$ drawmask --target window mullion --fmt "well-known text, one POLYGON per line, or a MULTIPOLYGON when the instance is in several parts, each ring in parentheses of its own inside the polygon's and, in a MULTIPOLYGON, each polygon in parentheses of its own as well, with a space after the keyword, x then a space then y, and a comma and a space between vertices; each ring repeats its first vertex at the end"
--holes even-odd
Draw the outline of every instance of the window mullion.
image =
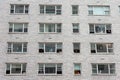
POLYGON ((25 24, 23 22, 23 25, 22 30, 23 28, 22 32, 24 32, 25 24))
POLYGON ((55 64, 55 71, 56 69, 55 73, 57 76, 57 64, 55 64))
POLYGON ((98 69, 98 64, 96 64, 97 70, 97 74, 99 74, 98 69))
POLYGON ((23 68, 23 64, 21 64, 21 73, 22 75, 23 68))
POLYGON ((22 43, 22 52, 23 54, 24 44, 24 43, 22 43))
POLYGON ((57 6, 55 6, 55 14, 57 14, 57 6))
POLYGON ((108 48, 109 50, 108 45, 110 44, 106 44, 107 52, 108 53, 109 53, 108 48))
POLYGON ((97 44, 95 43, 94 42, 95 48, 96 53, 98 53, 97 50, 97 44))
POLYGON ((45 43, 43 44, 44 48, 44 52, 46 52, 45 49, 45 43))
POLYGON ((13 43, 11 43, 11 52, 13 52, 13 43))
POLYGON ((106 31, 107 28, 105 24, 104 28, 105 26, 105 34, 107 34, 106 31))
POLYGON ((45 71, 45 64, 43 64, 43 66, 44 76, 46 74, 45 71))
POLYGON ((12 68, 12 64, 10 64, 10 73, 11 75, 12 68))
POLYGON ((24 5, 23 13, 25 13, 25 9, 26 5, 24 5))
POLYGON ((46 14, 46 6, 48 5, 44 6, 44 14, 46 14))
POLYGON ((15 13, 16 5, 14 5, 14 12, 12 13, 15 13))
POLYGON ((57 47, 58 43, 55 43, 55 53, 57 53, 57 47))
POLYGON ((55 33, 57 33, 57 24, 55 24, 55 33))
POLYGON ((96 35, 95 25, 96 27, 95 23, 93 27, 94 27, 94 32, 96 35))
POLYGON ((45 30, 46 24, 42 24, 44 25, 44 32, 45 34, 45 30))
POLYGON ((15 32, 14 27, 15 27, 15 23, 13 23, 12 26, 13 29, 12 32, 15 32))
POLYGON ((108 64, 108 74, 110 74, 110 64, 108 64))

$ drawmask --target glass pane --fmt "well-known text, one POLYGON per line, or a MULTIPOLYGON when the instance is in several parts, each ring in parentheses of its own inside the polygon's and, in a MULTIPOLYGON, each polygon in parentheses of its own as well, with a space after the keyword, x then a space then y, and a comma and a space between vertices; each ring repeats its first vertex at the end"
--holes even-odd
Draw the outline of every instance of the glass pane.
POLYGON ((11 5, 11 9, 10 13, 14 13, 14 5, 11 5))
POLYGON ((9 32, 13 32, 13 24, 10 23, 9 26, 9 32))
POLYGON ((96 53, 95 47, 95 43, 92 43, 91 46, 91 53, 96 53))
POLYGON ((80 43, 75 43, 73 44, 74 48, 75 49, 80 49, 80 43))
POLYGON ((23 24, 19 23, 15 23, 17 24, 14 24, 14 32, 23 32, 23 24))
POLYGON ((45 28, 45 32, 55 32, 55 24, 46 24, 45 28))
POLYGON ((105 25, 95 25, 95 29, 96 33, 105 33, 105 25))
POLYGON ((29 6, 27 5, 25 5, 25 13, 28 13, 29 9, 28 10, 29 6))
POLYGON ((97 46, 97 52, 107 52, 107 49, 106 44, 99 44, 95 45, 97 46))
POLYGON ((15 8, 15 13, 24 13, 24 5, 16 5, 15 8))
POLYGON ((106 33, 111 33, 111 25, 106 25, 106 33))
POLYGON ((72 6, 72 14, 78 14, 78 7, 79 6, 76 5, 72 6))
POLYGON ((61 32, 61 24, 57 24, 57 32, 61 32))
POLYGON ((94 33, 94 24, 89 24, 90 29, 90 33, 94 33))
POLYGON ((55 12, 55 6, 46 6, 46 13, 50 14, 54 14, 55 12))
POLYGON ((55 49, 55 43, 46 43, 45 46, 45 51, 48 52, 55 52, 56 47, 55 49))
POLYGON ((22 52, 22 43, 14 43, 13 46, 13 52, 22 52))
POLYGON ((21 64, 12 64, 11 73, 21 73, 21 64))
POLYGON ((80 64, 75 64, 74 67, 75 70, 80 70, 80 64))
POLYGON ((40 24, 40 32, 44 32, 44 24, 40 24))
POLYGON ((42 4, 40 7, 40 13, 44 13, 44 6, 42 4))
POLYGON ((43 64, 39 64, 39 72, 37 73, 42 74, 44 73, 44 65, 43 64))
POLYGON ((22 65, 23 69, 22 67, 22 73, 26 73, 26 64, 22 64, 23 66, 22 65))
POLYGON ((107 65, 103 64, 104 65, 100 64, 98 66, 98 72, 101 73, 109 73, 108 65, 106 64, 107 65))
POLYGON ((104 7, 94 7, 93 10, 94 10, 93 13, 95 15, 105 15, 104 11, 104 7))
POLYGON ((45 73, 47 74, 51 74, 56 73, 56 68, 54 64, 46 64, 45 67, 45 73))

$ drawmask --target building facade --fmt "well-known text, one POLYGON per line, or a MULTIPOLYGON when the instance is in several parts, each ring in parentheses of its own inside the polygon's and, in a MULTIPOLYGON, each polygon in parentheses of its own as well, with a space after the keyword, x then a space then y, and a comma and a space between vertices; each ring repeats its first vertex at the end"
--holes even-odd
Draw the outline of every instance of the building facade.
POLYGON ((120 49, 120 20, 119 22, 120 16, 120 0, 0 0, 0 58, 0 80, 120 80, 120 55, 119 53, 120 49))

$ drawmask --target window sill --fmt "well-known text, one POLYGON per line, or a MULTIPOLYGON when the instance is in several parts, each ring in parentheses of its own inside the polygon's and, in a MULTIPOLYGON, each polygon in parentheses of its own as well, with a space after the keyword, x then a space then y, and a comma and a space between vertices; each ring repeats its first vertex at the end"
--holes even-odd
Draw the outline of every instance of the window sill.
POLYGON ((108 34, 104 33, 97 33, 99 34, 95 33, 90 33, 90 35, 111 35, 113 33, 108 34))
POLYGON ((7 34, 28 34, 28 32, 10 32, 7 34))
POLYGON ((61 16, 63 14, 40 14, 38 15, 47 16, 61 16))
POLYGON ((74 74, 74 76, 81 76, 81 74, 74 74))
POLYGON ((59 74, 38 74, 38 76, 62 76, 62 74, 57 75, 59 74))
POLYGON ((114 55, 114 53, 91 53, 91 55, 114 55))
POLYGON ((87 15, 90 16, 112 16, 110 15, 87 15))
POLYGON ((6 54, 27 54, 27 52, 13 52, 9 53, 9 52, 6 54))
POLYGON ((5 76, 26 76, 26 74, 5 74, 5 76))
POLYGON ((39 33, 40 34, 60 34, 62 33, 52 32, 47 32, 43 33, 45 32, 41 33, 43 32, 39 33))
POLYGON ((116 74, 92 74, 92 76, 116 76, 116 74))
POLYGON ((46 52, 42 53, 38 53, 41 54, 57 54, 55 55, 59 54, 62 54, 62 52, 58 53, 52 52, 46 52))
POLYGON ((70 16, 79 16, 79 14, 73 14, 70 16))
POLYGON ((30 15, 27 13, 10 13, 10 15, 30 15))

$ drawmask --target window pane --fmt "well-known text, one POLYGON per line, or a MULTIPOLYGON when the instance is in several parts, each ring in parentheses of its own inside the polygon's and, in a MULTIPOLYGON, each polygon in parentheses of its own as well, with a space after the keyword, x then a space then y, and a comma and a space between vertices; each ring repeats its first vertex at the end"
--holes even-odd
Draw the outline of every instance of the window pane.
POLYGON ((56 69, 54 64, 46 64, 45 67, 45 73, 48 74, 56 73, 56 69))
POLYGON ((24 5, 16 5, 15 8, 15 13, 24 13, 24 5))
POLYGON ((80 68, 80 64, 74 64, 74 74, 81 74, 80 68))
POLYGON ((40 24, 40 32, 44 32, 44 24, 40 24))
POLYGON ((92 64, 92 72, 93 74, 97 74, 97 65, 96 64, 92 64))
POLYGON ((95 43, 91 43, 91 53, 96 53, 95 47, 95 43))
POLYGON ((57 53, 62 52, 62 43, 57 43, 57 53))
POLYGON ((40 5, 40 13, 44 13, 44 8, 46 8, 42 5, 40 5))
POLYGON ((74 33, 78 33, 79 31, 79 24, 73 24, 73 31, 74 33))
POLYGON ((55 52, 55 43, 49 43, 45 44, 45 51, 48 52, 55 52))
POLYGON ((109 33, 110 35, 111 31, 111 25, 107 24, 109 25, 106 25, 106 33, 109 33))
POLYGON ((105 25, 96 25, 95 28, 96 33, 105 33, 105 25))
POLYGON ((11 5, 11 9, 10 13, 14 13, 14 5, 11 5))
POLYGON ((61 24, 57 24, 57 32, 61 32, 61 24))
POLYGON ((22 64, 22 73, 26 73, 26 64, 22 64))
POLYGON ((10 64, 7 64, 6 70, 6 74, 10 74, 10 64))
POLYGON ((57 64, 57 74, 62 74, 62 64, 57 64))
POLYGON ((23 24, 16 23, 15 25, 14 23, 14 32, 23 32, 23 24))
POLYGON ((20 43, 14 43, 13 46, 13 52, 22 52, 22 44, 20 43))
POLYGON ((44 65, 43 64, 39 64, 39 72, 37 73, 41 74, 44 74, 44 65))
POLYGON ((55 24, 46 24, 45 28, 45 32, 55 32, 55 24))
POLYGON ((50 14, 48 13, 53 14, 55 13, 55 6, 46 6, 46 13, 50 14))
POLYGON ((73 5, 72 8, 72 14, 78 14, 78 6, 77 5, 73 5))
POLYGON ((107 64, 105 65, 106 64, 101 65, 103 64, 98 64, 98 72, 101 73, 109 73, 108 65, 107 64))
POLYGON ((94 24, 89 24, 90 32, 90 33, 94 33, 94 24))
POLYGON ((28 13, 29 9, 28 11, 29 6, 27 5, 25 5, 25 13, 28 13))
POLYGON ((97 52, 107 52, 107 49, 106 44, 99 44, 95 45, 97 46, 97 52))
POLYGON ((21 73, 21 64, 12 64, 11 74, 12 73, 21 73))

